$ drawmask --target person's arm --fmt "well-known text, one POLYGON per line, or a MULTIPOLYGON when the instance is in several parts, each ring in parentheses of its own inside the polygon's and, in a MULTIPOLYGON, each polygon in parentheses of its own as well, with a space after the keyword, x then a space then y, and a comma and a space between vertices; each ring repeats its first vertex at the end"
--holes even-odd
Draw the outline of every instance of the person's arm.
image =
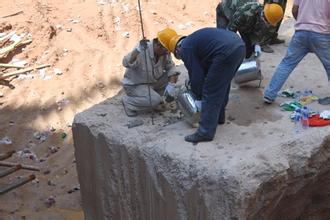
POLYGON ((168 81, 172 83, 176 83, 178 79, 178 75, 180 75, 180 73, 175 66, 174 62, 173 62, 170 54, 169 54, 165 56, 165 66, 164 68, 167 73, 168 79, 168 81))
POLYGON ((122 63, 124 67, 129 68, 136 68, 139 64, 140 63, 138 58, 140 53, 135 47, 132 51, 123 57, 122 63))
POLYGON ((198 100, 202 100, 203 83, 204 85, 205 75, 203 68, 200 64, 199 58, 198 60, 194 55, 192 51, 187 51, 183 59, 185 65, 188 71, 190 83, 191 85, 191 89, 194 94, 198 100))
POLYGON ((298 16, 299 6, 298 5, 293 5, 292 10, 292 14, 295 19, 296 21, 298 16))

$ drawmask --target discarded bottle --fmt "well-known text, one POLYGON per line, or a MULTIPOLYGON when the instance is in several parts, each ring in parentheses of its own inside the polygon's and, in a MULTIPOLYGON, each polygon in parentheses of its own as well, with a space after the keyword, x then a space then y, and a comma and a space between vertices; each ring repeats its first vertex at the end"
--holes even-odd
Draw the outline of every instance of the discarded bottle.
POLYGON ((295 133, 300 133, 302 130, 302 119, 301 121, 302 117, 301 110, 300 108, 296 108, 294 117, 294 129, 295 133))
POLYGON ((308 129, 309 127, 309 111, 307 107, 308 106, 304 106, 302 110, 301 111, 301 117, 302 115, 301 119, 302 127, 304 129, 308 129))

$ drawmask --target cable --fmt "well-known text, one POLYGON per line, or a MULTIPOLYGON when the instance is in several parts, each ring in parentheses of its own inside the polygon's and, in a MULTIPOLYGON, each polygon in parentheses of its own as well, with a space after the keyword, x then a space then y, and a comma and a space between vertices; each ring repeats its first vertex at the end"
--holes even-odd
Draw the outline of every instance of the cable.
MULTIPOLYGON (((150 84, 148 67, 147 60, 147 55, 146 48, 144 48, 145 63, 147 78, 148 88, 149 102, 150 108, 152 107, 151 100, 150 84)), ((142 13, 141 9, 140 0, 138 0, 139 13, 140 17, 140 21, 142 33, 143 40, 145 40, 146 39, 144 34, 144 30, 142 17, 142 13)), ((151 115, 152 125, 154 125, 154 119, 153 110, 151 115)), ((153 63, 151 63, 152 67, 153 69, 153 63)))

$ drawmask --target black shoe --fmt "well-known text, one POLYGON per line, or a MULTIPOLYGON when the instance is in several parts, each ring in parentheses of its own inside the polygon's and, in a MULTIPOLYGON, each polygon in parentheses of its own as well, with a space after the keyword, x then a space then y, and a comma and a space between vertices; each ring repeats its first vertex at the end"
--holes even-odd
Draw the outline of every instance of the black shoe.
POLYGON ((262 45, 261 48, 262 52, 268 53, 272 53, 275 51, 268 45, 262 45))
POLYGON ((220 125, 225 124, 225 113, 224 113, 220 115, 218 120, 218 124, 220 125))
POLYGON ((324 105, 330 105, 330 97, 326 97, 318 99, 319 104, 324 105))
POLYGON ((204 142, 209 142, 213 140, 212 138, 207 138, 200 135, 196 132, 193 134, 189 135, 185 137, 185 141, 193 143, 204 142))
POLYGON ((271 104, 275 101, 265 96, 264 98, 263 96, 263 99, 265 104, 271 104))
POLYGON ((281 39, 275 38, 273 39, 269 42, 269 45, 280 44, 284 43, 286 41, 281 39))

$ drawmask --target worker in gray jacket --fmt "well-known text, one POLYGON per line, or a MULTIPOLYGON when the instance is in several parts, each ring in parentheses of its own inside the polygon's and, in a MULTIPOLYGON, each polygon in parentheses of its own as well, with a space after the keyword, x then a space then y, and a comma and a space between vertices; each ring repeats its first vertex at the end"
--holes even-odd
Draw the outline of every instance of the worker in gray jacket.
POLYGON ((126 69, 123 81, 122 82, 126 95, 123 96, 122 101, 126 115, 132 117, 136 116, 139 112, 153 109, 163 101, 162 96, 165 95, 165 100, 172 100, 175 95, 175 86, 179 73, 177 70, 169 52, 159 42, 157 38, 156 38, 151 41, 141 40, 135 48, 123 58, 123 65, 126 69))

